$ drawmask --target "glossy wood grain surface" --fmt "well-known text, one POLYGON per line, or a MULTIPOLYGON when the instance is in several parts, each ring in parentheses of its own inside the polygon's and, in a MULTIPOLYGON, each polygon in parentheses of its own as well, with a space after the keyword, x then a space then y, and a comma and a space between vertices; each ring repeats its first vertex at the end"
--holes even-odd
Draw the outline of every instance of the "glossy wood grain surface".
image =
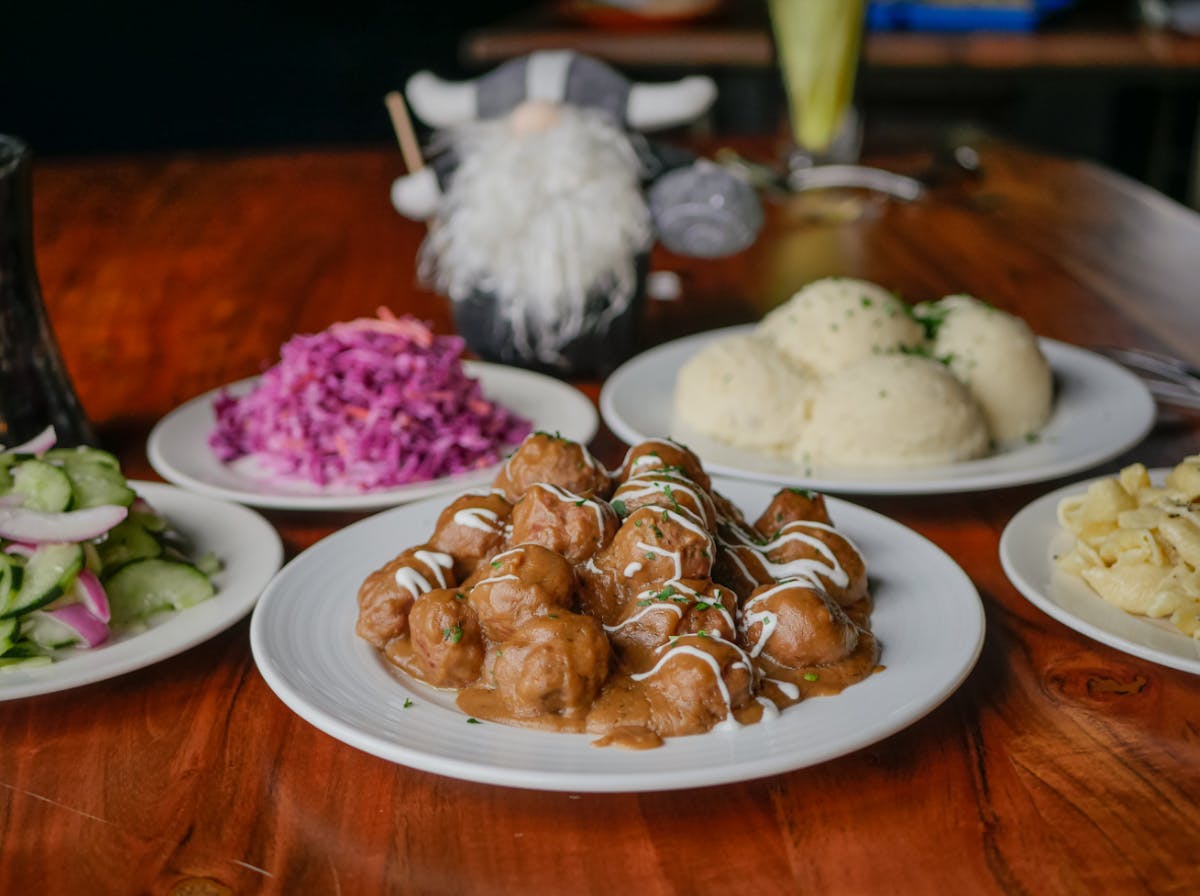
MULTIPOLYGON (((988 493, 860 500, 931 537, 964 567, 982 593, 989 629, 978 667, 947 703, 899 734, 844 758, 778 777, 709 789, 642 795, 545 793, 467 783, 407 769, 364 754, 321 733, 288 710, 267 687, 251 659, 247 621, 172 660, 71 692, 0 703, 0 893, 754 893, 1194 893, 1200 874, 1200 678, 1121 654, 1055 623, 1021 598, 1002 573, 996 552, 1001 529, 1016 510, 1058 482, 988 493)), ((383 149, 246 156, 120 159, 41 164, 36 175, 36 236, 43 287, 65 359, 91 418, 133 476, 153 477, 143 448, 150 428, 164 413, 200 392, 262 370, 288 336, 389 306, 450 328, 445 302, 417 284, 413 260, 424 230, 391 211, 387 188, 402 168, 396 152, 383 149)), ((1169 351, 1200 364, 1200 218, 1144 189, 1084 162, 1043 158, 1005 147, 986 147, 983 179, 948 182, 917 203, 857 206, 838 224, 812 222, 810 201, 772 202, 760 244, 736 258, 710 263, 655 254, 655 268, 679 272, 684 296, 646 311, 645 342, 754 319, 809 279, 828 274, 864 275, 919 301, 965 290, 1024 316, 1039 334, 1078 344, 1122 344, 1169 351)), ((1144 444, 1103 471, 1134 459, 1161 466, 1200 449, 1200 418, 1165 414, 1144 444)), ((270 514, 292 555, 355 516, 295 512, 270 514)), ((592 444, 602 460, 615 465, 624 447, 605 431, 592 444)), ((928 160, 898 156, 880 161, 916 173, 928 160)), ((595 399, 599 383, 579 384, 595 399)))

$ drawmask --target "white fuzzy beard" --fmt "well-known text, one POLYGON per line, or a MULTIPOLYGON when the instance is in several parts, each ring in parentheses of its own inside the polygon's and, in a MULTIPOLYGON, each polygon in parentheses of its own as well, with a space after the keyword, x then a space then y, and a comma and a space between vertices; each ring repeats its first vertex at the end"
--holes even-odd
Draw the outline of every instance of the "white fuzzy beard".
POLYGON ((599 113, 563 107, 557 124, 548 131, 521 136, 513 133, 506 120, 475 122, 457 128, 449 135, 458 163, 436 221, 421 250, 422 273, 453 300, 462 300, 476 290, 494 295, 500 314, 512 324, 515 345, 524 355, 552 365, 562 362, 561 350, 587 326, 602 326, 627 308, 636 288, 636 256, 651 244, 650 218, 639 184, 639 161, 626 136, 599 113), (603 292, 612 300, 600 318, 585 313, 588 296, 603 292))

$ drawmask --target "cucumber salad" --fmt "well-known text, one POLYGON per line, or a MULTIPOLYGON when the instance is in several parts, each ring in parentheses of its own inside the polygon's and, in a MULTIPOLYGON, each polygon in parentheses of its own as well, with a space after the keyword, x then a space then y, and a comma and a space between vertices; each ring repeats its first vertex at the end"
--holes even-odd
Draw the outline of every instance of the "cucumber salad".
POLYGON ((48 429, 24 444, 0 451, 0 668, 49 664, 61 648, 93 648, 107 641, 111 629, 134 628, 159 611, 183 609, 213 596, 215 590, 211 577, 220 566, 212 555, 196 558, 187 540, 129 486, 115 456, 94 447, 56 448, 54 429, 48 429))

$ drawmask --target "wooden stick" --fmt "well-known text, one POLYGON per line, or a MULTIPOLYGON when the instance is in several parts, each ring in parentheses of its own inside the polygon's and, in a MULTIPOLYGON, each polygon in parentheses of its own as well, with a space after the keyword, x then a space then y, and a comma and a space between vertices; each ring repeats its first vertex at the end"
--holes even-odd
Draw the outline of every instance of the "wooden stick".
POLYGON ((399 146, 407 168, 410 174, 424 168, 424 160, 420 150, 404 98, 399 91, 391 91, 385 95, 384 99, 399 146))

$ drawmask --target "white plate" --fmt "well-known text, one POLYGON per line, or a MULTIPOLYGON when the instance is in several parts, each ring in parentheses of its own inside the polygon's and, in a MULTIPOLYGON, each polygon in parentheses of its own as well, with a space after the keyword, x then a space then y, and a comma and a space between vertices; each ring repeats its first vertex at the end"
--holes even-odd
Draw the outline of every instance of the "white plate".
POLYGON ((198 553, 213 552, 224 566, 213 579, 217 590, 213 598, 181 611, 157 614, 143 630, 116 633, 107 643, 89 650, 68 649, 56 652, 57 661, 49 666, 0 669, 0 701, 50 693, 97 682, 159 662, 196 645, 233 625, 250 611, 262 591, 282 563, 283 548, 276 530, 254 510, 196 495, 171 486, 153 482, 131 481, 130 485, 193 542, 198 553))
POLYGON ((842 493, 887 494, 926 494, 973 491, 1047 480, 1098 465, 1140 442, 1154 423, 1155 401, 1141 380, 1112 361, 1092 352, 1049 339, 1039 341, 1055 375, 1055 407, 1052 417, 1034 442, 1010 447, 984 458, 937 467, 884 471, 869 471, 813 467, 807 470, 788 459, 730 446, 674 421, 673 398, 676 377, 681 366, 707 343, 733 334, 751 332, 754 324, 697 334, 651 349, 621 366, 607 381, 599 398, 602 417, 615 434, 630 444, 654 437, 672 436, 699 454, 709 472, 842 493))
MULTIPOLYGON (((1167 620, 1154 620, 1128 613, 1105 601, 1081 580, 1059 569, 1053 561, 1053 556, 1070 548, 1073 536, 1057 524, 1057 505, 1064 497, 1085 493, 1090 481, 1066 486, 1035 500, 1016 514, 1004 529, 1000 543, 1000 558, 1004 571, 1016 589, 1035 606, 1065 625, 1095 640, 1132 655, 1173 668, 1200 674, 1200 643, 1178 631, 1167 620)), ((1150 475, 1159 483, 1168 470, 1156 470, 1150 475)))
MULTIPOLYGON (((285 704, 317 728, 358 749, 411 767, 466 780, 533 789, 608 792, 651 791, 711 785, 781 773, 841 756, 887 737, 930 712, 957 688, 974 664, 982 644, 985 623, 977 592, 966 575, 945 553, 916 533, 874 512, 837 500, 828 502, 837 523, 864 551, 877 604, 871 623, 881 642, 883 670, 835 697, 812 699, 783 711, 779 719, 735 730, 669 739, 661 749, 637 752, 591 747, 594 736, 525 730, 494 723, 472 724, 454 704, 452 692, 437 691, 391 672, 377 651, 354 634, 357 587, 364 577, 406 546, 426 540, 445 501, 436 500, 398 508, 363 520, 326 538, 288 564, 267 589, 251 621, 251 646, 262 676, 285 704)), ((725 479, 716 486, 754 517, 769 502, 773 487, 725 479)))
MULTIPOLYGON (((315 510, 359 510, 386 507, 450 491, 459 491, 492 481, 499 465, 467 473, 371 492, 322 487, 301 481, 287 485, 255 474, 252 457, 228 465, 218 461, 206 442, 214 426, 213 401, 223 390, 217 389, 193 399, 168 414, 153 428, 146 448, 151 465, 163 478, 199 493, 265 508, 315 510)), ((481 381, 483 393, 489 400, 496 401, 532 422, 533 429, 560 433, 565 437, 586 445, 598 430, 598 416, 590 400, 571 385, 538 373, 486 362, 464 361, 467 373, 481 381)), ((233 395, 245 395, 258 380, 252 377, 227 386, 233 395)))

